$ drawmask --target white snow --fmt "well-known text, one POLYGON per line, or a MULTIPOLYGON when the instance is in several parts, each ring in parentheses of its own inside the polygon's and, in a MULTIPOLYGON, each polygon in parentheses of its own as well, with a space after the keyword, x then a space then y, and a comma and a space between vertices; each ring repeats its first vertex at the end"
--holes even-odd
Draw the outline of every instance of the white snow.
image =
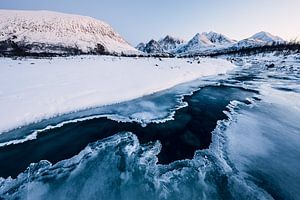
POLYGON ((199 65, 198 62, 188 63, 186 59, 167 58, 162 60, 151 58, 124 58, 105 56, 81 56, 79 57, 39 59, 13 60, 9 58, 0 58, 0 133, 6 131, 31 123, 62 114, 98 106, 116 103, 123 101, 129 100, 156 92, 169 88, 181 83, 191 81, 203 76, 215 75, 226 72, 236 67, 226 60, 202 58, 199 65))
POLYGON ((27 44, 39 43, 41 44, 54 45, 66 47, 78 48, 84 52, 88 52, 96 47, 97 43, 104 46, 109 53, 120 53, 135 54, 139 52, 127 43, 120 35, 113 30, 111 26, 104 22, 90 17, 75 15, 61 13, 49 11, 31 11, 9 10, 0 10, 0 41, 11 40, 15 42, 21 42, 27 44))

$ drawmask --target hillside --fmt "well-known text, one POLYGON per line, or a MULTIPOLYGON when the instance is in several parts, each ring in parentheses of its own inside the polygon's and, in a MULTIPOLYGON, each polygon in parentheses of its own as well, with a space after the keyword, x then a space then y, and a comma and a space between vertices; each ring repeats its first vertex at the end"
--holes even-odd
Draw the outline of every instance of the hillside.
POLYGON ((26 11, 4 10, 0 10, 0 53, 5 54, 49 54, 83 54, 87 53, 94 54, 134 54, 139 52, 123 39, 119 34, 115 32, 109 24, 90 17, 46 11, 26 11))

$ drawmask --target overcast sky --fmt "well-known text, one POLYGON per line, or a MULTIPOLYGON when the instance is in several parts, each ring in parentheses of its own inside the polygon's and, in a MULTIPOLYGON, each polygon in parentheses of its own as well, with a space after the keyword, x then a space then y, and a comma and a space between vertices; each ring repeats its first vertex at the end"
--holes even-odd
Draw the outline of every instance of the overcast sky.
POLYGON ((222 33, 234 39, 242 39, 250 36, 257 32, 264 30, 288 40, 296 38, 300 39, 300 0, 0 0, 0 9, 46 10, 50 10, 90 16, 107 22, 129 42, 134 45, 142 41, 147 41, 152 38, 159 39, 168 34, 176 36, 185 39, 189 39, 194 36, 197 32, 213 31, 222 33))

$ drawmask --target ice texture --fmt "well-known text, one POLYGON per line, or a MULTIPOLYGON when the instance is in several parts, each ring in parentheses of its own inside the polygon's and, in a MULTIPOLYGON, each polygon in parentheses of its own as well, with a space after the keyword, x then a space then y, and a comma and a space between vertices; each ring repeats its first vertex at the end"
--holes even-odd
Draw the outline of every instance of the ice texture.
POLYGON ((265 199, 269 196, 245 184, 244 181, 233 175, 230 169, 224 170, 222 164, 216 156, 210 152, 202 152, 198 154, 196 158, 192 160, 178 161, 169 165, 158 165, 156 155, 159 153, 161 146, 159 142, 155 142, 144 145, 140 145, 135 135, 131 133, 121 133, 89 145, 78 155, 68 160, 62 161, 54 165, 46 161, 41 161, 36 164, 31 164, 27 170, 15 179, 0 179, 0 197, 7 199, 80 199, 195 199, 210 199, 247 197, 259 199, 265 199))

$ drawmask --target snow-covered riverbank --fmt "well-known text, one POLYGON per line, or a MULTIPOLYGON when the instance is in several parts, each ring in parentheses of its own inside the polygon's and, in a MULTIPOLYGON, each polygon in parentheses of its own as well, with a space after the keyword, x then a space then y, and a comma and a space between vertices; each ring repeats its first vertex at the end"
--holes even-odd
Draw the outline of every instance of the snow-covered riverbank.
POLYGON ((116 103, 132 99, 166 89, 181 83, 186 82, 205 76, 209 76, 227 72, 235 67, 232 63, 219 59, 201 59, 192 63, 186 59, 181 59, 171 58, 167 59, 143 58, 122 58, 106 56, 83 56, 81 57, 42 59, 13 60, 9 58, 0 58, 0 133, 24 125, 65 113, 103 105, 116 103))

